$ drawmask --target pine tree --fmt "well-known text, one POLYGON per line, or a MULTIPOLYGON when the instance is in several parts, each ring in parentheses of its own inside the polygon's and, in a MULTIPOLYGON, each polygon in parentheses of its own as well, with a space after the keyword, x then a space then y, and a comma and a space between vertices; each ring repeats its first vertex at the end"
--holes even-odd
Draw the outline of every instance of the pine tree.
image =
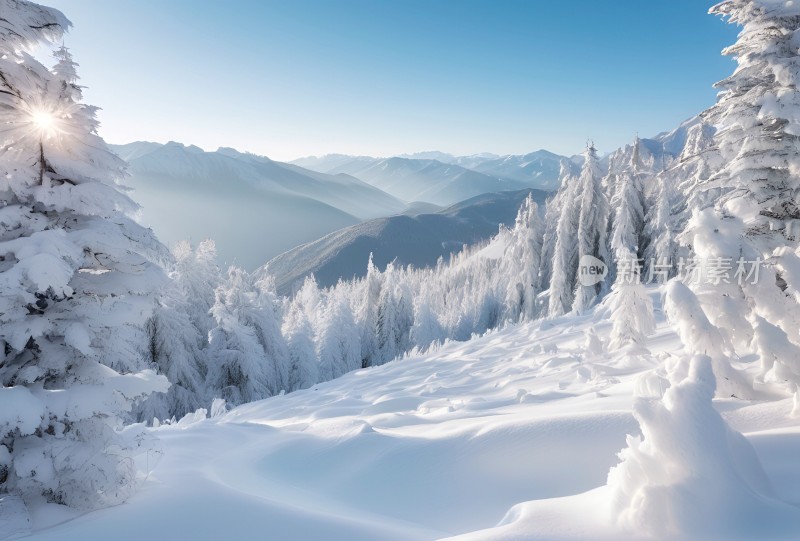
POLYGON ((259 339, 265 352, 267 362, 272 365, 276 378, 273 391, 275 395, 289 389, 289 377, 290 365, 288 349, 281 333, 282 307, 282 302, 277 296, 274 279, 270 276, 263 276, 255 281, 254 285, 256 292, 256 310, 253 315, 254 325, 259 339))
POLYGON ((786 391, 793 392, 800 383, 800 365, 797 361, 800 357, 800 347, 790 341, 786 333, 778 327, 770 323, 761 317, 755 315, 754 328, 754 348, 758 353, 761 360, 761 370, 759 375, 760 381, 772 382, 785 385, 786 391))
POLYGON ((539 282, 536 287, 540 290, 549 290, 553 268, 553 262, 557 237, 557 225, 562 214, 562 210, 565 206, 565 200, 572 194, 572 190, 567 189, 574 187, 571 165, 565 159, 560 162, 559 183, 559 188, 555 195, 546 202, 545 208, 544 231, 542 245, 541 265, 539 282))
POLYGON ((654 333, 655 327, 652 302, 641 282, 640 271, 632 253, 624 257, 625 250, 620 250, 619 254, 617 275, 607 302, 611 311, 612 327, 609 342, 610 349, 618 349, 631 345, 643 345, 648 335, 654 333))
POLYGON ((209 332, 215 325, 211 310, 215 302, 215 292, 222 281, 222 275, 216 262, 217 256, 216 247, 213 240, 208 239, 201 242, 193 249, 190 243, 183 241, 177 243, 173 250, 175 262, 172 276, 187 304, 187 315, 204 340, 207 341, 209 332))
POLYGON ((637 135, 633 145, 631 158, 628 170, 632 180, 634 193, 629 195, 638 197, 638 205, 641 209, 641 223, 637 232, 636 255, 640 258, 644 258, 644 253, 648 250, 650 242, 650 237, 647 233, 645 225, 645 218, 650 212, 650 206, 646 194, 647 190, 645 186, 653 184, 652 155, 650 161, 645 161, 643 155, 644 147, 640 138, 637 135))
POLYGON ((157 306, 147 325, 148 350, 150 363, 158 373, 165 375, 171 384, 167 394, 158 393, 151 395, 147 400, 137 406, 134 417, 140 421, 162 420, 181 417, 204 406, 206 401, 205 377, 207 372, 206 348, 207 338, 201 335, 188 316, 188 303, 176 283, 172 282, 162 290, 157 306))
POLYGON ((295 298, 289 304, 282 328, 282 334, 286 342, 289 354, 290 367, 289 372, 289 390, 293 391, 310 387, 319 381, 319 368, 315 348, 313 328, 305 310, 299 299, 295 298))
POLYGON ((569 179, 568 183, 561 186, 562 196, 554 200, 552 208, 557 209, 554 213, 557 217, 555 232, 553 236, 552 261, 548 292, 549 301, 548 314, 552 317, 563 315, 570 311, 574 298, 574 287, 579 257, 576 235, 578 227, 580 209, 577 199, 577 193, 578 179, 569 179))
MULTIPOLYGON (((577 200, 580 207, 576 237, 578 257, 591 256, 606 262, 609 260, 606 244, 606 233, 609 216, 609 203, 602 187, 602 176, 595 148, 590 144, 584 154, 585 162, 577 185, 577 200)), ((590 308, 595 301, 600 290, 600 284, 585 286, 576 281, 573 285, 574 291, 574 301, 572 307, 577 313, 581 313, 590 308)))
POLYGON ((537 206, 530 193, 520 208, 505 251, 500 272, 504 277, 506 284, 506 304, 509 308, 509 317, 513 321, 533 319, 538 312, 536 301, 541 263, 544 226, 537 206))
POLYGON ((374 265, 372 253, 370 253, 367 272, 362 284, 364 291, 358 312, 358 319, 361 330, 361 347, 362 367, 367 367, 377 363, 380 356, 377 331, 379 308, 384 285, 384 277, 380 270, 374 265))
POLYGON ((644 210, 640 188, 633 174, 626 172, 618 176, 618 184, 612 204, 615 210, 612 222, 611 236, 609 245, 616 259, 627 258, 638 259, 640 244, 640 234, 644 228, 644 210))
POLYGON ((360 338, 357 325, 348 301, 346 289, 341 282, 338 286, 328 292, 319 326, 317 345, 317 355, 319 359, 319 381, 327 381, 361 367, 361 357, 360 338))
MULTIPOLYGON (((685 226, 693 211, 713 206, 723 193, 719 187, 711 188, 709 181, 710 177, 724 165, 714 138, 716 130, 706 120, 702 120, 688 129, 685 143, 676 165, 666 172, 670 178, 676 183, 679 191, 685 200, 682 217, 679 212, 679 226, 685 226)), ((709 113, 705 112, 701 117, 706 118, 709 113)))
POLYGON ((426 349, 435 343, 440 342, 444 339, 444 331, 436 314, 434 297, 433 292, 433 286, 426 285, 428 281, 425 281, 414 299, 414 304, 413 325, 410 331, 410 337, 412 344, 422 350, 426 349))
POLYGON ((149 360, 159 373, 166 375, 172 384, 167 394, 155 394, 136 408, 135 418, 142 421, 161 420, 181 417, 206 405, 213 396, 209 396, 205 383, 208 372, 208 336, 215 323, 210 311, 214 303, 214 291, 220 284, 221 278, 216 262, 216 252, 213 240, 202 241, 195 250, 187 241, 178 242, 173 250, 172 270, 169 274, 170 282, 162 291, 155 312, 148 322, 147 331, 149 360))
POLYGON ((702 307, 700 301, 688 286, 677 280, 671 280, 666 286, 664 307, 669 320, 676 329, 687 354, 692 355, 706 355, 710 357, 713 370, 718 382, 717 392, 718 396, 726 398, 733 396, 745 399, 751 396, 751 386, 742 374, 731 366, 729 357, 731 350, 727 347, 719 328, 709 321, 707 313, 702 307))
POLYGON ((0 493, 18 494, 27 500, 40 498, 84 509, 119 503, 131 494, 136 477, 134 455, 154 449, 152 437, 140 427, 121 428, 121 422, 137 399, 168 388, 167 379, 149 371, 140 346, 145 340, 144 325, 153 308, 156 291, 166 278, 158 263, 168 257, 163 246, 125 213, 134 213, 136 205, 117 189, 117 182, 126 167, 97 134, 96 108, 82 104, 73 62, 66 49, 59 50, 58 73, 52 73, 22 49, 59 37, 69 24, 61 13, 23 0, 3 0, 0 33, 0 147, 0 319, 0 411, 15 422, 0 424, 0 452, 8 458, 0 468, 0 493))
POLYGON ((648 280, 658 281, 662 282, 675 276, 677 271, 678 255, 678 249, 676 227, 676 218, 673 212, 676 196, 672 187, 672 181, 669 175, 662 174, 655 177, 655 191, 652 205, 649 209, 643 225, 648 241, 643 256, 645 266, 644 271, 648 280))
POLYGON ((796 323, 797 303, 784 289, 787 283, 778 272, 784 267, 785 248, 795 248, 798 237, 800 182, 796 173, 800 164, 800 119, 796 113, 800 105, 796 84, 798 79, 797 46, 793 37, 800 27, 800 6, 787 2, 729 0, 714 6, 710 11, 742 26, 737 43, 723 51, 736 59, 738 66, 734 74, 717 84, 721 91, 716 104, 702 116, 717 127, 714 139, 721 167, 698 187, 703 197, 696 197, 692 215, 681 237, 703 264, 704 275, 708 277, 714 261, 770 260, 770 264, 762 267, 758 280, 752 282, 712 283, 707 281, 691 284, 697 298, 720 333, 723 347, 736 354, 758 353, 765 363, 792 366, 795 359, 764 359, 779 350, 785 354, 792 348, 767 349, 758 345, 765 342, 755 339, 753 322, 764 321, 756 327, 763 331, 773 326, 781 330, 792 344, 800 343, 796 323), (697 208, 713 201, 713 206, 697 208))
POLYGON ((401 271, 395 269, 394 264, 390 263, 387 267, 385 274, 385 284, 380 296, 376 330, 379 355, 377 360, 379 365, 392 360, 410 349, 410 333, 413 322, 413 306, 409 299, 409 295, 403 283, 401 271))
POLYGON ((616 271, 614 283, 607 301, 608 305, 611 310, 612 328, 609 341, 609 348, 616 349, 631 345, 642 345, 655 328, 652 303, 642 283, 641 276, 641 234, 644 229, 644 201, 641 168, 643 167, 639 153, 640 141, 637 137, 633 147, 632 157, 628 169, 617 176, 617 184, 612 205, 615 209, 612 224, 610 247, 614 255, 616 271))
POLYGON ((216 290, 216 301, 211 311, 217 325, 210 333, 208 385, 211 390, 220 394, 214 398, 224 398, 229 404, 237 405, 274 395, 288 387, 289 353, 279 331, 278 321, 275 313, 274 298, 269 287, 262 283, 257 283, 243 270, 233 267, 229 269, 227 281, 216 290))
POLYGON ((715 5, 710 12, 727 18, 729 22, 743 26, 736 44, 725 49, 722 53, 734 57, 739 65, 734 74, 715 85, 721 89, 717 103, 705 116, 720 127, 715 137, 726 165, 711 179, 711 183, 730 190, 718 205, 721 211, 744 221, 748 235, 774 238, 769 244, 778 242, 777 236, 792 240, 798 240, 800 181, 795 171, 800 158, 800 117, 795 113, 800 107, 800 94, 797 90, 798 75, 796 33, 799 27, 800 7, 789 3, 780 4, 764 0, 728 0, 715 5))

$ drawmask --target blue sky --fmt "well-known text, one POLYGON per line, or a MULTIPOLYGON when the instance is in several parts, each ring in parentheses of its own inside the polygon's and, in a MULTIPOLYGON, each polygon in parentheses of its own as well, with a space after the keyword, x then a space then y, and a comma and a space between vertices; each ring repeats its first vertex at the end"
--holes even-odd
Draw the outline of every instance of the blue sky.
POLYGON ((102 134, 110 142, 174 140, 212 150, 224 145, 284 160, 306 155, 336 152, 381 156, 434 149, 461 154, 482 152, 523 153, 542 148, 565 154, 579 153, 588 137, 606 152, 640 135, 647 136, 668 129, 712 104, 716 93, 711 84, 733 71, 733 62, 718 53, 735 39, 736 29, 705 13, 712 3, 699 0, 479 0, 67 0, 41 0, 62 10, 75 24, 66 41, 80 65, 86 100, 101 107, 102 134))

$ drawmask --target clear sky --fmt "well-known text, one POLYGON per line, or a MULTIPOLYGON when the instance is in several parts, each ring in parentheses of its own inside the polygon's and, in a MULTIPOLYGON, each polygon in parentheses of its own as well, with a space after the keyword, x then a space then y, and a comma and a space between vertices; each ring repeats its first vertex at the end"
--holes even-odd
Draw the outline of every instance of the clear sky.
POLYGON ((66 41, 79 63, 87 101, 101 107, 102 135, 111 143, 174 140, 212 150, 224 145, 282 160, 334 152, 382 156, 435 149, 460 154, 483 152, 523 153, 543 148, 566 155, 579 152, 590 136, 602 151, 611 150, 632 139, 669 129, 712 104, 716 93, 711 84, 732 72, 733 62, 718 53, 735 39, 736 29, 705 13, 712 2, 698 0, 112 0, 38 0, 62 10, 75 24, 66 41))

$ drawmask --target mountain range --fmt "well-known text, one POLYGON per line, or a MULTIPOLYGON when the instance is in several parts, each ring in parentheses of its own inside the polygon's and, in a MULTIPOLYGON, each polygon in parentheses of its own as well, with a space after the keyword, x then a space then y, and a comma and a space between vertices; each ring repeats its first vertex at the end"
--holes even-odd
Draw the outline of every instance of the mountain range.
POLYGON ((141 220, 169 245, 185 238, 196 242, 210 237, 216 240, 221 261, 253 269, 278 254, 338 229, 358 223, 363 220, 402 212, 407 206, 405 202, 351 176, 343 174, 329 175, 225 148, 212 152, 176 143, 163 144, 139 142, 114 147, 115 151, 128 162, 131 176, 124 182, 133 189, 131 195, 143 208, 141 220))
POLYGON ((480 154, 469 156, 457 156, 435 151, 385 158, 361 156, 331 155, 301 158, 292 162, 305 168, 331 174, 345 173, 356 177, 400 199, 426 201, 445 206, 485 193, 530 188, 552 191, 558 188, 558 176, 561 162, 570 159, 544 150, 540 150, 529 154, 500 156, 492 154, 480 154))
MULTIPOLYGON (((561 165, 578 173, 582 156, 565 157, 542 149, 523 155, 476 154, 462 157, 436 151, 384 158, 335 154, 303 158, 286 163, 224 147, 212 152, 174 142, 165 144, 138 142, 112 147, 131 167, 127 183, 133 190, 131 196, 143 206, 141 220, 169 244, 185 239, 197 242, 206 238, 216 239, 221 262, 256 269, 269 260, 271 269, 281 276, 281 288, 314 271, 323 284, 363 271, 369 251, 376 251, 376 263, 387 263, 397 256, 404 263, 427 264, 450 251, 453 243, 460 245, 496 232, 497 225, 514 217, 509 212, 488 218, 489 227, 466 224, 468 218, 457 209, 473 208, 482 195, 533 189, 542 194, 557 190, 561 165), (406 255, 414 241, 426 246, 417 260, 406 255), (356 259, 349 264, 341 263, 348 253, 356 259), (439 226, 441 234, 429 233, 439 226), (297 269, 288 268, 291 260, 297 269)), ((691 118, 673 130, 640 141, 644 159, 654 167, 668 167, 680 154, 689 138, 701 127, 698 118, 691 118)), ((612 169, 630 159, 631 144, 602 157, 601 166, 612 169)), ((513 200, 514 195, 488 197, 496 202, 513 200)))

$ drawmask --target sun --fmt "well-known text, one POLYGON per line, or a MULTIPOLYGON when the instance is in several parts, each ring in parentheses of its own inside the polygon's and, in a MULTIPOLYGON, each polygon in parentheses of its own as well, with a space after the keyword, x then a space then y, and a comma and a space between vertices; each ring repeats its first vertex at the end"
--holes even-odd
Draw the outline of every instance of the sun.
POLYGON ((55 134, 58 130, 59 119, 55 112, 50 110, 37 108, 32 110, 30 113, 30 121, 34 129, 43 137, 49 137, 55 134))

